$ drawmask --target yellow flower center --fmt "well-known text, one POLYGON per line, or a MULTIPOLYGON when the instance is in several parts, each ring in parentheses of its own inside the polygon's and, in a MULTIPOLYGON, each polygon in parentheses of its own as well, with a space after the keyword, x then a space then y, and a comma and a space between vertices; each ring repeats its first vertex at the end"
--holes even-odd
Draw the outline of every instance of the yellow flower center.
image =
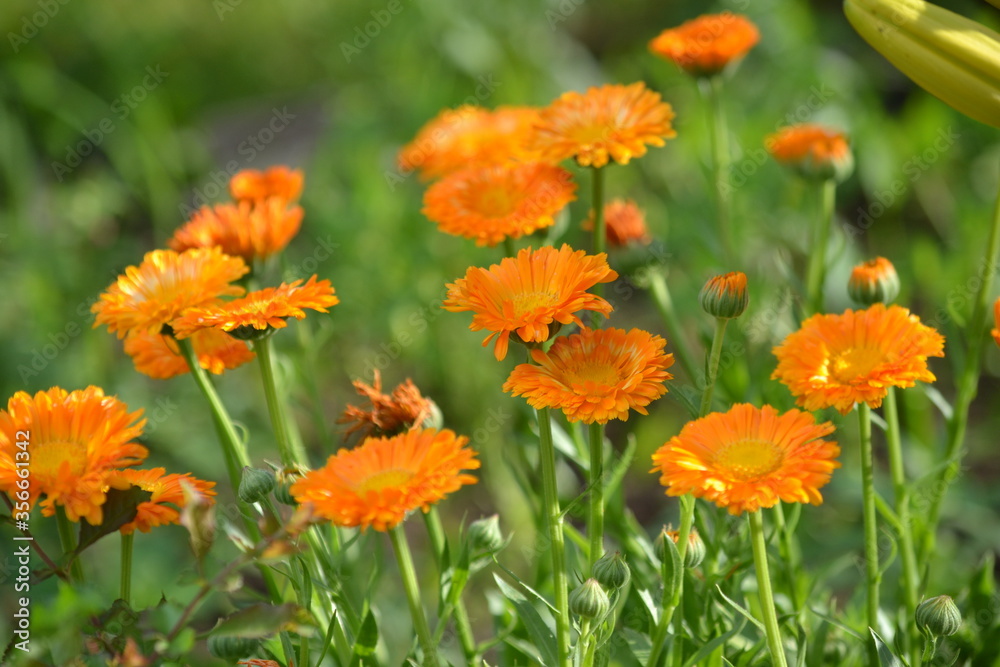
POLYGON ((858 348, 851 348, 833 357, 829 366, 831 375, 838 383, 850 383, 868 374, 880 364, 885 362, 885 354, 878 348, 860 347, 858 348))
POLYGON ((43 482, 54 480, 64 462, 68 463, 72 475, 79 476, 85 472, 87 459, 85 446, 77 442, 69 441, 54 441, 34 444, 32 448, 31 459, 31 474, 43 482))
POLYGON ((583 384, 589 382, 605 386, 616 385, 621 379, 616 369, 605 364, 593 363, 588 363, 584 362, 567 371, 566 377, 570 384, 583 384))
POLYGON ((556 301, 558 297, 556 293, 549 291, 539 291, 537 292, 524 292, 516 294, 512 298, 515 314, 518 316, 531 312, 537 309, 551 307, 556 301))
POLYGON ((741 481, 748 481, 761 478, 777 470, 782 464, 784 457, 783 450, 770 441, 762 440, 741 440, 730 444, 722 448, 716 455, 714 459, 714 466, 723 469, 731 476, 741 481))
POLYGON ((574 142, 584 145, 599 145, 608 141, 612 133, 612 129, 609 124, 599 123, 591 123, 573 128, 571 136, 574 142))
POLYGON ((472 203, 474 210, 486 217, 501 218, 509 215, 515 211, 517 200, 516 193, 512 193, 510 189, 501 187, 487 187, 473 193, 472 203))
POLYGON ((359 494, 363 494, 373 491, 380 491, 387 488, 394 487, 398 487, 403 485, 414 477, 414 473, 412 471, 400 469, 390 469, 377 472, 367 477, 357 485, 356 490, 359 494))

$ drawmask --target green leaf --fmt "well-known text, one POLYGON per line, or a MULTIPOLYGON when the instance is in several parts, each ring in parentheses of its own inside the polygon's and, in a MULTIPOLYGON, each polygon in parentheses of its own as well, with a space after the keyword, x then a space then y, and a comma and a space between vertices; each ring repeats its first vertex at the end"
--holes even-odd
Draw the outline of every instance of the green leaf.
POLYGON ((549 625, 545 623, 538 611, 528 601, 523 595, 495 573, 494 578, 502 594, 513 603, 535 646, 541 654, 543 665, 557 665, 558 661, 555 637, 549 625))
POLYGON ((907 667, 902 661, 892 653, 875 630, 869 628, 873 640, 876 646, 880 663, 882 667, 907 667))
POLYGON ((302 620, 304 610, 294 603, 286 603, 278 606, 260 603, 252 605, 241 610, 220 621, 211 634, 252 638, 264 638, 286 630, 296 631, 302 620))
POLYGON ((691 667, 702 664, 701 660, 708 657, 717 648, 722 646, 741 631, 746 625, 745 617, 741 622, 733 626, 733 628, 724 634, 716 637, 703 645, 699 650, 684 663, 684 667, 691 667))
POLYGON ((655 626, 659 620, 659 607, 654 601, 651 592, 645 589, 636 588, 636 592, 640 599, 644 604, 651 617, 652 625, 655 626))
MULTIPOLYGON (((554 613, 556 612, 555 607, 550 603, 540 594, 527 584, 511 571, 494 558, 494 563, 499 567, 520 585, 524 589, 538 600, 544 604, 554 613)), ((509 584, 504 581, 504 586, 510 588, 509 584)), ((494 572, 494 578, 500 580, 495 573, 494 572)))
POLYGON ((682 584, 684 571, 684 567, 676 545, 672 539, 668 538, 662 540, 665 546, 664 550, 664 558, 661 564, 661 574, 664 586, 663 597, 664 600, 672 600, 679 594, 682 584))
POLYGON ((352 667, 359 667, 366 662, 364 659, 374 655, 376 650, 379 634, 376 621, 370 610, 366 613, 362 622, 361 627, 354 645, 350 665, 352 667))
POLYGON ((316 665, 321 665, 326 654, 332 645, 333 643, 333 635, 338 619, 338 609, 335 608, 332 613, 328 627, 323 639, 323 649, 316 661, 316 665))
POLYGON ((750 612, 738 603, 725 595, 720 586, 716 584, 716 588, 718 592, 725 601, 748 620, 756 626, 761 632, 766 634, 766 628, 762 623, 752 616, 750 612))
POLYGON ((101 524, 94 526, 85 521, 81 521, 77 548, 73 552, 74 557, 93 544, 102 537, 117 531, 122 527, 135 519, 140 504, 151 500, 152 493, 144 490, 137 486, 131 486, 128 490, 108 489, 105 502, 102 506, 103 518, 101 524))

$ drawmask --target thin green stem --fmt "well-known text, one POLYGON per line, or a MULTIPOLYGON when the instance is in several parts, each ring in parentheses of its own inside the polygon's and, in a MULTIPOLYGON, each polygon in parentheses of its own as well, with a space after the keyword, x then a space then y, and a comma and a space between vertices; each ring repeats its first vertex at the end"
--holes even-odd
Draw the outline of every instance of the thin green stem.
POLYGON ((807 277, 807 295, 810 314, 824 313, 823 292, 826 271, 825 262, 831 228, 835 202, 836 182, 833 178, 824 180, 820 187, 820 208, 813 234, 812 244, 807 277))
POLYGON ((404 587, 416 633, 423 652, 423 660, 422 664, 428 667, 437 667, 440 663, 437 655, 436 646, 421 604, 419 587, 409 547, 401 524, 398 524, 388 532, 397 558, 404 587))
POLYGON ((591 629, 591 619, 584 619, 581 625, 578 643, 581 657, 580 661, 581 667, 593 667, 595 654, 596 643, 595 638, 591 629))
MULTIPOLYGON (((924 636, 924 649, 921 658, 921 662, 929 664, 933 659, 937 650, 936 649, 937 637, 933 636, 924 636)), ((920 663, 916 663, 919 667, 920 663)))
POLYGON ((801 610, 801 602, 798 594, 796 577, 800 571, 798 557, 793 540, 793 534, 787 526, 784 513, 783 504, 780 500, 774 507, 774 515, 780 540, 781 555, 787 565, 784 569, 787 576, 788 592, 793 608, 796 614, 801 610))
POLYGON ((120 571, 120 597, 127 605, 131 605, 132 558, 134 533, 120 533, 121 544, 120 571))
MULTIPOLYGON (((594 219, 593 232, 593 251, 595 255, 606 252, 606 223, 604 215, 604 168, 598 167, 592 167, 592 193, 591 202, 594 219)), ((595 311, 592 318, 592 325, 595 329, 600 326, 603 316, 595 311)), ((603 298, 604 290, 604 284, 598 283, 592 289, 595 295, 603 298)))
POLYGON ((684 329, 676 312, 664 276, 658 270, 651 270, 649 274, 649 287, 656 306, 664 322, 672 349, 680 362, 681 366, 691 382, 696 382, 700 375, 696 370, 697 366, 691 353, 685 343, 682 333, 684 329))
POLYGON ((707 415, 711 409, 714 388, 717 377, 725 331, 729 320, 725 318, 716 318, 714 334, 711 348, 707 363, 699 415, 703 417, 707 415))
POLYGON ((556 461, 551 426, 551 420, 548 407, 536 410, 538 422, 540 446, 540 464, 542 476, 543 506, 549 533, 553 589, 554 587, 557 654, 559 667, 570 667, 570 636, 568 590, 568 585, 565 567, 565 546, 563 532, 563 519, 559 504, 555 471, 556 461))
POLYGON ((279 397, 271 352, 271 336, 265 336, 254 341, 253 347, 258 359, 267 406, 282 462, 286 467, 306 463, 304 452, 297 452, 289 435, 289 424, 283 403, 279 397))
POLYGON ((788 667, 779 628, 774 603, 768 565, 763 520, 760 510, 748 513, 748 521, 750 528, 754 561, 759 591, 761 608, 766 632, 767 643, 774 667, 788 667))
POLYGON ((604 478, 603 453, 604 428, 601 423, 595 422, 589 425, 590 463, 590 500, 588 522, 588 529, 590 541, 589 562, 592 575, 594 564, 603 555, 604 515, 604 478))
MULTIPOLYGON (((72 554, 75 550, 77 545, 73 524, 66 515, 64 508, 58 507, 56 513, 56 520, 60 543, 64 555, 72 554)), ((77 557, 72 559, 69 570, 69 576, 71 583, 80 584, 84 582, 84 578, 81 560, 77 557)))
POLYGON ((941 473, 935 485, 922 542, 920 561, 925 563, 934 549, 936 532, 944 497, 948 487, 958 475, 961 463, 959 453, 964 442, 968 418, 969 408, 977 393, 980 373, 980 360, 984 344, 995 273, 1000 261, 1000 188, 998 193, 980 275, 980 283, 966 333, 968 350, 963 370, 958 381, 952 416, 947 425, 947 442, 944 460, 950 463, 941 473))
MULTIPOLYGON (((870 406, 863 402, 858 404, 859 427, 862 473, 865 565, 867 597, 867 623, 869 628, 878 631, 879 590, 881 575, 879 566, 877 525, 874 480, 874 469, 871 432, 870 406)), ((879 663, 874 642, 867 642, 869 649, 871 667, 878 667, 879 663)))
MULTIPOLYGON (((454 616, 456 627, 465 657, 471 663, 477 658, 477 649, 467 609, 460 595, 454 602, 454 616)), ((446 546, 446 540, 442 523, 436 507, 432 506, 429 512, 423 514, 434 554, 436 564, 440 573, 444 553, 446 546)))
MULTIPOLYGON (((904 647, 908 651, 913 644, 911 638, 918 599, 918 570, 915 555, 909 504, 909 495, 904 468, 895 388, 890 386, 884 402, 884 414, 887 425, 886 436, 890 469, 894 491, 896 515, 899 521, 899 535, 902 566, 902 584, 905 609, 905 624, 910 631, 903 633, 904 647)), ((911 661, 916 662, 914 653, 911 661)))
POLYGON ((731 224, 731 186, 729 182, 730 156, 728 131, 725 111, 723 103, 723 84, 722 75, 701 80, 700 89, 709 102, 709 135, 712 158, 712 169, 720 238, 726 263, 733 262, 733 244, 731 224))
MULTIPOLYGON (((650 654, 647 663, 647 667, 655 667, 659 665, 659 660, 666 638, 666 632, 670 625, 675 612, 681 601, 683 594, 684 577, 681 577, 680 585, 674 594, 669 598, 665 597, 661 600, 662 612, 652 637, 650 654)), ((678 531, 677 545, 680 563, 683 568, 689 541, 689 537, 694 521, 695 500, 693 495, 687 494, 679 497, 680 507, 680 525, 678 531)), ((678 624, 678 631, 675 636, 680 638, 680 624, 678 624)))

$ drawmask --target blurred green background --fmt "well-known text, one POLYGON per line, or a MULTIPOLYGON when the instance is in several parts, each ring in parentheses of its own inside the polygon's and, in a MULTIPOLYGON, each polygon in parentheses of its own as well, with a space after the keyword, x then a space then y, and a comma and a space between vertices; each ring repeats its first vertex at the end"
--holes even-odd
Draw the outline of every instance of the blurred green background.
MULTIPOLYGON (((95 383, 148 415, 149 464, 222 482, 222 460, 206 410, 186 377, 157 382, 135 372, 115 336, 93 329, 89 306, 123 269, 166 241, 195 205, 226 200, 225 184, 233 170, 288 163, 306 173, 304 228, 283 256, 283 278, 328 277, 342 301, 328 316, 311 315, 274 339, 284 355, 283 375, 311 456, 318 465, 342 440, 334 420, 354 396, 349 382, 379 366, 388 389, 408 377, 439 403, 448 426, 471 436, 484 461, 481 484, 442 506, 453 524, 501 509, 504 529, 516 533, 506 561, 514 571, 529 567, 519 549, 533 540, 526 503, 503 462, 512 448, 531 446, 526 405, 499 390, 514 360, 497 363, 468 329, 469 316, 439 310, 445 283, 500 258, 500 251, 441 234, 420 213, 424 183, 396 169, 395 154, 434 114, 463 103, 544 105, 565 90, 643 80, 675 107, 677 138, 628 166, 609 169, 608 194, 633 197, 645 210, 690 345, 704 346, 712 325, 698 308, 696 295, 707 276, 742 269, 750 278, 752 306, 728 339, 747 348, 724 370, 719 400, 793 405, 785 388, 767 379, 774 363, 769 349, 794 327, 786 294, 798 288, 815 201, 808 188, 764 155, 763 138, 787 122, 816 121, 847 130, 855 150, 856 172, 838 191, 836 257, 827 286, 829 309, 847 308, 846 277, 852 263, 880 254, 894 261, 904 284, 900 300, 957 343, 956 323, 968 314, 992 200, 997 190, 1000 149, 996 131, 968 120, 913 86, 853 33, 835 1, 741 0, 707 7, 701 3, 411 0, 340 2, 225 0, 167 3, 4 0, 0 12, 0 145, 0 396, 59 385, 71 390, 95 383), (727 9, 748 14, 764 36, 727 84, 727 104, 735 147, 733 180, 741 266, 722 266, 715 258, 705 108, 694 82, 647 52, 651 37, 702 12, 727 9)), ((947 594, 952 567, 966 568, 1000 546, 996 392, 1000 355, 990 346, 962 476, 950 495, 933 581, 947 594)), ((860 508, 854 451, 855 422, 828 414, 842 429, 844 470, 835 474, 824 505, 803 512, 806 563, 860 551, 860 508)), ((619 448, 631 429, 640 449, 627 483, 627 503, 652 534, 677 511, 648 470, 650 453, 678 431, 688 414, 670 394, 641 416, 608 429, 619 448)), ((184 529, 174 526, 137 537, 136 606, 153 605, 165 589, 182 598, 177 562, 189 563, 184 529)), ((249 427, 254 460, 275 456, 255 364, 219 377, 218 385, 234 416, 249 427)), ((927 471, 941 445, 942 421, 920 388, 905 392, 904 415, 914 472, 927 471)), ((628 281, 609 290, 616 309, 612 325, 664 331, 648 296, 628 281)), ((88 575, 115 596, 117 545, 108 539, 87 562, 88 575)), ((581 245, 590 183, 584 177, 562 240, 581 245)), ((932 362, 941 393, 950 398, 961 346, 949 345, 949 358, 932 362)), ((1000 14, 983 2, 941 3, 996 28, 1000 14)), ((35 599, 56 605, 51 582, 35 599)), ((580 480, 566 468, 566 496, 580 480)), ((845 596, 859 575, 846 569, 845 596)), ((11 594, 8 580, 0 588, 5 603, 11 594)))

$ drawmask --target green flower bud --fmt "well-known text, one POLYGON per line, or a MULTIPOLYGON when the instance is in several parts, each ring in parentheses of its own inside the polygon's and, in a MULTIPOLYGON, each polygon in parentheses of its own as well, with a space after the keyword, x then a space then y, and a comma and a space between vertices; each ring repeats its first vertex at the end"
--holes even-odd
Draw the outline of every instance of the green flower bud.
POLYGON ((499 515, 494 515, 474 521, 469 527, 468 534, 468 541, 473 555, 486 553, 491 554, 499 550, 504 544, 504 538, 499 526, 499 515))
POLYGON ((291 486, 303 476, 299 472, 293 469, 287 469, 278 472, 277 485, 274 491, 275 498, 283 504, 291 506, 298 506, 298 502, 292 495, 290 491, 291 486))
MULTIPOLYGON (((699 566, 704 559, 707 551, 707 547, 695 528, 691 528, 688 537, 688 543, 684 558, 684 565, 688 568, 695 568, 699 566)), ((664 539, 670 539, 676 545, 679 538, 679 531, 670 529, 667 527, 662 530, 655 544, 655 549, 657 556, 662 562, 666 556, 664 539)))
POLYGON ((631 573, 624 556, 617 550, 613 553, 606 553, 594 564, 592 573, 595 579, 604 587, 609 590, 617 590, 622 588, 630 581, 631 573))
POLYGON ((890 304, 898 296, 900 289, 900 283, 897 272, 890 261, 881 257, 860 264, 854 267, 849 280, 848 291, 852 300, 866 307, 878 303, 890 304))
POLYGON ((921 631, 933 637, 954 635, 959 629, 962 623, 961 613, 950 596, 942 595, 924 600, 918 606, 915 613, 915 620, 918 627, 921 631))
POLYGON ((590 578, 569 594, 569 606, 571 612, 585 619, 594 619, 602 617, 609 611, 610 605, 609 597, 600 584, 596 579, 590 578))
POLYGON ((716 276, 707 281, 700 292, 699 299, 703 310, 714 317, 727 319, 739 317, 745 310, 748 304, 749 298, 747 290, 747 276, 741 272, 731 272, 723 275, 716 276))
POLYGON ((246 503, 254 503, 259 502, 265 498, 275 487, 275 479, 272 473, 268 471, 244 466, 241 480, 238 490, 238 495, 241 500, 246 503))
POLYGON ((210 653, 214 656, 222 659, 233 660, 237 660, 246 658, 252 654, 257 648, 259 644, 259 639, 222 635, 210 635, 207 642, 210 653))

